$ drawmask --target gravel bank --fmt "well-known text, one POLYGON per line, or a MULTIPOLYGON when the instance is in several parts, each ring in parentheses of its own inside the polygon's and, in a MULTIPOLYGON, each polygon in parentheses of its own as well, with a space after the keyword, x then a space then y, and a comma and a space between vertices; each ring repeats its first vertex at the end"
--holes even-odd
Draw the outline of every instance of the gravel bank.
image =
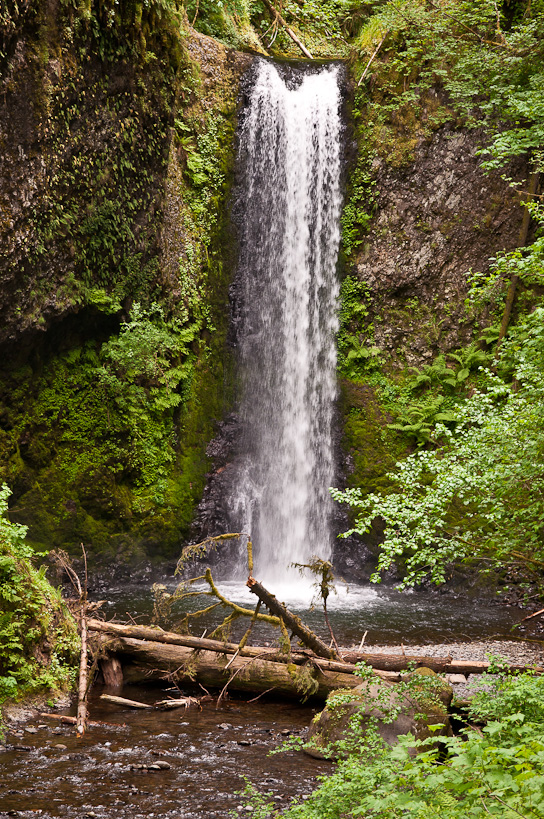
POLYGON ((371 653, 405 653, 409 655, 441 657, 451 656, 455 660, 487 661, 488 655, 499 656, 512 664, 544 666, 544 642, 512 641, 493 640, 492 641, 459 642, 443 644, 413 645, 393 645, 387 646, 365 645, 362 650, 371 653))
MULTIPOLYGON (((444 644, 412 645, 407 646, 397 645, 382 646, 366 645, 362 649, 371 653, 380 653, 391 654, 404 652, 408 655, 439 657, 451 656, 453 660, 465 660, 484 661, 488 660, 490 655, 506 660, 511 664, 544 666, 544 642, 512 641, 495 640, 491 641, 459 642, 444 644)), ((456 677, 446 676, 452 685, 455 696, 459 699, 469 698, 479 690, 490 690, 489 685, 484 685, 482 676, 478 674, 472 674, 462 681, 456 681, 456 677)))

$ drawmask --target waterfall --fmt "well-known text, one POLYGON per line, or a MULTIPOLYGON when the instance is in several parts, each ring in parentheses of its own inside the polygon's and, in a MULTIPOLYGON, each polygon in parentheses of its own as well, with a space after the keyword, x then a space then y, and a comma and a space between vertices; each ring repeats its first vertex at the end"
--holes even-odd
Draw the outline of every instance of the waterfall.
POLYGON ((254 67, 254 80, 239 131, 239 165, 241 177, 238 188, 239 249, 237 299, 235 318, 242 394, 240 412, 242 435, 239 465, 229 505, 235 526, 253 536, 256 576, 271 583, 285 582, 291 562, 307 562, 312 554, 327 559, 331 554, 330 500, 329 491, 334 475, 332 423, 336 386, 335 374, 338 284, 336 268, 340 236, 342 123, 338 65, 332 65, 310 70, 281 67, 258 58, 254 67))

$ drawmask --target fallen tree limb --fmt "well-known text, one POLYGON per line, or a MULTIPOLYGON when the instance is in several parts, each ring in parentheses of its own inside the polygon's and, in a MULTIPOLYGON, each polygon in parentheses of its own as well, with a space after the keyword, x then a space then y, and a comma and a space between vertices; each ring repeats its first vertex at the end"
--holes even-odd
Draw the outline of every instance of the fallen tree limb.
POLYGON ((313 61, 313 57, 309 51, 293 31, 279 12, 269 0, 263 0, 263 1, 278 24, 279 22, 288 35, 307 58, 313 61))
POLYGON ((198 699, 193 697, 184 697, 172 700, 162 700, 154 703, 154 708, 162 710, 170 710, 180 708, 186 708, 194 706, 197 706, 201 709, 200 703, 198 699))
MULTIPOLYGON (((43 712, 45 713, 39 713, 39 718, 46 718, 70 725, 77 725, 77 718, 66 715, 62 715, 43 712)), ((126 724, 111 723, 102 721, 88 721, 87 726, 90 727, 102 727, 115 728, 126 727, 126 724)))
POLYGON ((136 701, 118 696, 111 695, 107 694, 102 694, 99 699, 118 705, 135 709, 139 709, 152 710, 154 706, 149 704, 136 701))
MULTIPOLYGON (((89 631, 99 632, 115 636, 195 649, 197 651, 210 651, 225 655, 233 655, 238 652, 239 657, 261 657, 265 655, 268 662, 301 665, 306 663, 311 656, 308 652, 293 651, 290 658, 273 647, 244 646, 241 650, 239 644, 167 632, 157 628, 112 623, 91 619, 87 622, 89 631)), ((355 663, 364 662, 376 671, 395 673, 407 670, 410 666, 430 668, 438 673, 483 673, 489 670, 490 664, 486 662, 453 660, 451 656, 445 657, 433 657, 404 654, 391 654, 354 651, 343 652, 343 661, 320 659, 320 665, 327 670, 353 674, 355 663)), ((529 665, 510 665, 512 671, 527 671, 533 668, 529 665)), ((544 673, 544 668, 536 667, 537 673, 544 673)))
POLYGON ((309 629, 304 624, 300 618, 291 612, 272 594, 259 582, 250 576, 246 584, 252 593, 254 593, 264 604, 272 614, 281 619, 290 630, 299 637, 301 641, 313 651, 318 656, 330 659, 337 659, 338 656, 335 650, 329 648, 322 640, 309 629))
MULTIPOLYGON (((125 680, 129 682, 140 682, 152 679, 171 679, 177 682, 192 682, 196 680, 202 685, 221 689, 228 683, 233 690, 259 692, 274 689, 276 693, 291 697, 311 694, 320 699, 325 699, 330 691, 340 688, 355 688, 361 681, 352 673, 346 673, 326 668, 326 661, 320 661, 321 669, 301 667, 293 663, 276 662, 266 658, 235 656, 227 670, 227 657, 215 651, 202 650, 196 651, 188 647, 163 643, 144 641, 126 637, 118 637, 110 648, 131 664, 124 665, 125 680)), ((353 666, 345 665, 346 669, 353 671, 353 666)))

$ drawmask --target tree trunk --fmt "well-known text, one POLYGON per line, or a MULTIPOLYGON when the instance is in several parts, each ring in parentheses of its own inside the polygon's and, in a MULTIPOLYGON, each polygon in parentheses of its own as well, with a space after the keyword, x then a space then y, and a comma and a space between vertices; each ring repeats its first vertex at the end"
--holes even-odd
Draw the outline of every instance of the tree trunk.
POLYGON ((130 660, 131 664, 123 667, 125 680, 129 682, 169 678, 181 683, 197 681, 206 687, 222 688, 228 683, 230 689, 260 693, 270 691, 284 696, 297 697, 310 694, 322 700, 326 699, 329 692, 341 688, 355 688, 361 681, 353 674, 327 669, 321 660, 313 661, 306 658, 307 664, 304 668, 291 664, 270 661, 267 656, 269 652, 265 651, 261 657, 250 657, 236 656, 229 661, 226 655, 207 650, 195 651, 191 648, 163 643, 145 641, 119 636, 111 647, 125 660, 130 660))
POLYGON ((274 595, 269 592, 257 581, 253 578, 249 577, 246 584, 249 588, 264 604, 272 614, 282 619, 286 627, 299 637, 301 641, 319 656, 329 659, 338 659, 336 652, 330 648, 314 634, 311 630, 306 627, 299 617, 290 612, 284 605, 280 603, 274 595))
MULTIPOLYGON (((438 673, 483 673, 489 669, 489 662, 452 660, 451 656, 445 657, 432 657, 404 654, 393 654, 351 651, 343 653, 342 662, 316 657, 309 652, 301 651, 293 651, 290 656, 280 653, 278 649, 269 647, 247 646, 240 650, 238 644, 162 631, 161 629, 141 626, 116 624, 90 619, 87 624, 89 630, 123 638, 132 639, 136 642, 160 644, 192 649, 199 653, 210 652, 222 655, 238 655, 236 659, 245 658, 259 658, 275 664, 291 664, 299 666, 311 661, 326 671, 353 674, 355 663, 363 661, 377 671, 387 676, 406 670, 411 666, 430 668, 438 673)), ((104 648, 111 653, 119 643, 113 641, 105 643, 104 648)), ((508 667, 514 671, 530 670, 532 666, 520 666, 512 665, 508 667)), ((544 673, 544 669, 537 667, 537 673, 544 673)), ((228 663, 228 657, 224 657, 224 665, 228 663)))

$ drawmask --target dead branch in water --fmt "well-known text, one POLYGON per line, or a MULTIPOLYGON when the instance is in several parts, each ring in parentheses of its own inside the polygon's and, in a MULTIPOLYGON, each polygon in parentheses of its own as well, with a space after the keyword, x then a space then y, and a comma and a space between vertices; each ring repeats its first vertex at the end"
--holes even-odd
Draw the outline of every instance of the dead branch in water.
POLYGON ((252 592, 261 600, 271 613, 282 619, 286 626, 301 639, 301 641, 319 656, 329 659, 338 659, 336 651, 329 649, 323 641, 308 628, 304 624, 299 617, 288 610, 283 604, 278 601, 276 597, 267 590, 256 580, 250 576, 246 584, 252 592))
POLYGON ((79 625, 81 644, 79 673, 78 700, 76 724, 76 733, 81 737, 85 732, 88 718, 87 703, 88 682, 87 663, 87 576, 87 557, 83 542, 81 546, 84 563, 84 581, 83 586, 67 554, 62 551, 52 553, 57 563, 67 574, 78 593, 79 625))

